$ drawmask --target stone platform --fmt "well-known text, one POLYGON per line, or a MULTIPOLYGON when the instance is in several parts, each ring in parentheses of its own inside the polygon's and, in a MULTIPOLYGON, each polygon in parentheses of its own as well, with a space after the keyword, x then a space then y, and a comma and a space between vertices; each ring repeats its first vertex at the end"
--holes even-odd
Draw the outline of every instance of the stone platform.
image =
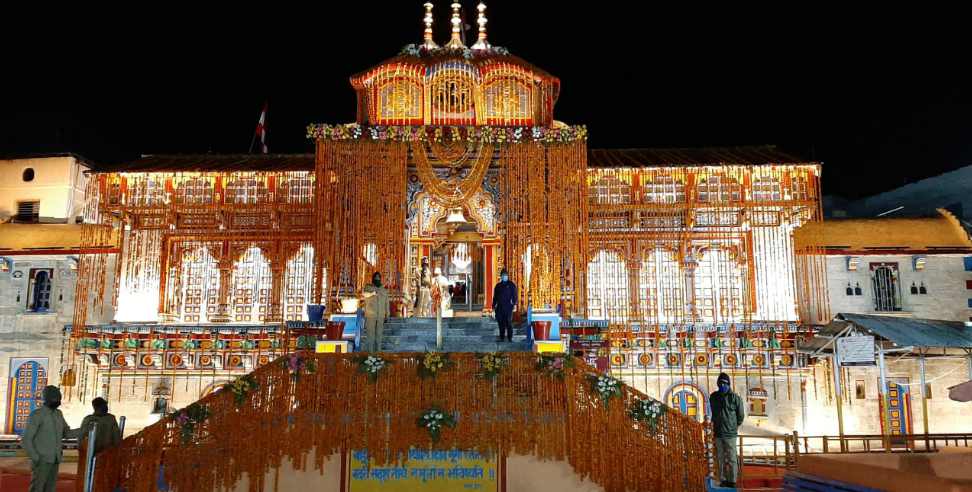
MULTIPOLYGON (((443 318, 443 344, 442 351, 455 352, 531 351, 532 343, 526 340, 526 327, 514 325, 513 342, 497 342, 498 328, 496 321, 488 317, 457 317, 453 318, 443 318)), ((388 352, 418 352, 436 350, 436 320, 432 318, 391 318, 385 325, 382 350, 388 352)))

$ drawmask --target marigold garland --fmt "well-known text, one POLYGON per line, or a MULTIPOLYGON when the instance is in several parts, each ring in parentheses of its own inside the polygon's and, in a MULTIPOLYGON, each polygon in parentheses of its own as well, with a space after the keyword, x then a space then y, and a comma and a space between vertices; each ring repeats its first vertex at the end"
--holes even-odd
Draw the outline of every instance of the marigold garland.
POLYGON ((372 386, 359 383, 361 358, 351 354, 305 354, 316 362, 317 371, 292 382, 290 369, 281 358, 251 373, 259 387, 251 392, 246 405, 238 408, 229 392, 215 392, 197 403, 209 411, 203 423, 195 425, 188 441, 183 441, 181 427, 174 418, 166 418, 99 455, 94 490, 124 489, 130 492, 155 492, 160 471, 171 492, 234 489, 245 475, 252 491, 275 489, 272 472, 292 462, 298 470, 323 469, 326 460, 347 450, 364 449, 391 462, 430 441, 429 427, 419 427, 416 420, 431 409, 449 409, 457 422, 453 431, 440 433, 437 448, 475 450, 484 453, 503 452, 534 456, 539 460, 566 460, 578 475, 600 485, 606 492, 703 490, 707 469, 703 425, 677 412, 667 411, 659 417, 655 434, 644 432, 627 413, 634 400, 648 397, 624 385, 617 405, 590 405, 599 397, 586 377, 595 369, 579 362, 575 368, 564 368, 561 379, 537 370, 538 356, 532 353, 510 353, 509 363, 495 381, 477 377, 482 371, 479 354, 449 353, 454 366, 436 377, 435 381, 419 379, 415 366, 421 364, 425 354, 382 354, 381 376, 372 386))
POLYGON ((472 142, 500 143, 540 142, 545 143, 567 143, 577 141, 587 141, 587 128, 582 125, 559 127, 545 127, 539 126, 523 127, 457 126, 367 126, 356 123, 334 125, 324 124, 312 124, 307 127, 307 138, 315 140, 367 140, 417 142, 442 142, 445 138, 445 133, 459 136, 463 139, 472 142))

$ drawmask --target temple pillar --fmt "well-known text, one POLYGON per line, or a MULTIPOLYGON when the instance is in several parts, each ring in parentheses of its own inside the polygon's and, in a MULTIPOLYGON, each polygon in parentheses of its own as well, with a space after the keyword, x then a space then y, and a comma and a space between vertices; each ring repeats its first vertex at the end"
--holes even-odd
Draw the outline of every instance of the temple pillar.
POLYGON ((219 277, 218 303, 216 313, 209 317, 209 321, 217 323, 223 323, 232 321, 232 317, 230 299, 232 288, 232 278, 234 261, 229 241, 223 242, 222 253, 218 261, 219 277))
POLYGON ((284 279, 286 262, 284 258, 278 256, 270 261, 271 281, 270 299, 268 309, 264 321, 266 323, 282 323, 284 319, 283 313, 284 279))

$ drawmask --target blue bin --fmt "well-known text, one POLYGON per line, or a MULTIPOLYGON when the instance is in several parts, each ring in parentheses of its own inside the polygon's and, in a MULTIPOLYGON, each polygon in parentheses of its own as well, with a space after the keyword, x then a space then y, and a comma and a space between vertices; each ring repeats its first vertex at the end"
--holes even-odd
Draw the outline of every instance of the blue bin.
POLYGON ((322 322, 325 310, 325 305, 307 304, 306 309, 309 322, 322 322))

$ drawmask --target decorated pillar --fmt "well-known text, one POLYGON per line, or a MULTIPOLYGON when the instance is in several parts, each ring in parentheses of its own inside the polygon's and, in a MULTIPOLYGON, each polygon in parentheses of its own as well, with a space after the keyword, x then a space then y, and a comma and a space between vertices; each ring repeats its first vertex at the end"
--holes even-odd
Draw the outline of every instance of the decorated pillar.
POLYGON ((218 260, 219 278, 218 303, 217 312, 208 319, 212 322, 221 323, 232 321, 232 317, 230 299, 232 288, 232 277, 234 260, 229 241, 223 241, 221 254, 218 260))

